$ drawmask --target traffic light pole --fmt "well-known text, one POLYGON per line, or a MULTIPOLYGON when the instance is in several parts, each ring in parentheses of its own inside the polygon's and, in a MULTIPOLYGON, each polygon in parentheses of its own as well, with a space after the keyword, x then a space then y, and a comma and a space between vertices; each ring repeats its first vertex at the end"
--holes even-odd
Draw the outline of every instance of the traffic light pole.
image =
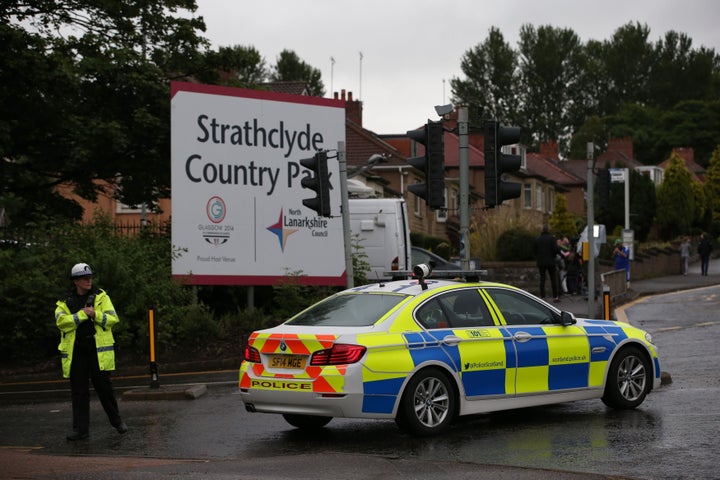
POLYGON ((594 223, 594 162, 593 158, 594 152, 594 144, 591 142, 587 142, 587 157, 588 161, 587 168, 587 229, 588 251, 588 273, 587 277, 588 291, 588 318, 592 319, 596 317, 595 310, 595 246, 594 223))
POLYGON ((346 282, 347 288, 354 288, 354 274, 352 258, 352 249, 349 206, 347 180, 347 170, 345 142, 339 140, 337 149, 338 155, 339 172, 340 182, 341 206, 343 230, 346 274, 346 282))
POLYGON ((460 192, 460 227, 461 257, 461 266, 463 270, 470 270, 469 213, 469 152, 468 147, 469 143, 468 132, 468 106, 458 106, 459 162, 460 192))

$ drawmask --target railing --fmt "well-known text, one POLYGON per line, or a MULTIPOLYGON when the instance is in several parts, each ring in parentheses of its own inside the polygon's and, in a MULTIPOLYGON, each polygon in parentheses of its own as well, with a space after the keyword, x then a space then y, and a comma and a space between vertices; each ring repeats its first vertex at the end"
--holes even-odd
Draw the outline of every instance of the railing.
POLYGON ((611 300, 612 301, 627 294, 626 270, 622 269, 620 270, 614 270, 600 274, 602 285, 609 287, 611 300))
MULTIPOLYGON (((59 229, 53 229, 49 231, 45 229, 25 227, 21 228, 5 227, 0 227, 0 247, 5 248, 16 247, 16 248, 29 246, 33 244, 44 243, 59 236, 66 234, 71 235, 71 227, 65 232, 59 229)), ((158 236, 169 235, 170 231, 170 226, 169 222, 157 224, 150 224, 142 225, 138 223, 129 224, 120 224, 102 225, 102 227, 110 230, 115 236, 122 237, 131 237, 144 235, 153 236, 158 236)), ((97 224, 82 224, 82 228, 98 228, 97 224)))

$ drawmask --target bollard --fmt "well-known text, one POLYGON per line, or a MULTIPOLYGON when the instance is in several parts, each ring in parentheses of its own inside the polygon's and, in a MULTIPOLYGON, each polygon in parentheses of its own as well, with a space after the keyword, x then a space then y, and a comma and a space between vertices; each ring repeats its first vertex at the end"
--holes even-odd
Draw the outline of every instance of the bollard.
POLYGON ((611 319, 610 312, 610 289, 609 285, 603 284, 603 317, 606 321, 611 319))
POLYGON ((155 355, 155 339, 154 316, 154 312, 153 308, 149 308, 149 323, 150 357, 150 371, 151 377, 150 384, 150 388, 155 389, 159 388, 159 381, 157 365, 155 355))

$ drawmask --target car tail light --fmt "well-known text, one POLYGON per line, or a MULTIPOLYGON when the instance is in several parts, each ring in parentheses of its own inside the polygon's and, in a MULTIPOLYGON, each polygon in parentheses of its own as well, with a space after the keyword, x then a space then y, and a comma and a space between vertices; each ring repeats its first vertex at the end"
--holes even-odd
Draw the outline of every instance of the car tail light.
POLYGON ((395 271, 399 270, 399 257, 395 257, 391 263, 391 270, 395 271))
POLYGON ((255 363, 260 363, 261 361, 260 355, 259 351, 255 348, 247 345, 244 351, 244 361, 255 363))
POLYGON ((335 344, 333 347, 315 352, 312 356, 309 364, 315 366, 326 365, 336 365, 356 363, 362 357, 366 350, 366 347, 358 345, 342 344, 335 344))

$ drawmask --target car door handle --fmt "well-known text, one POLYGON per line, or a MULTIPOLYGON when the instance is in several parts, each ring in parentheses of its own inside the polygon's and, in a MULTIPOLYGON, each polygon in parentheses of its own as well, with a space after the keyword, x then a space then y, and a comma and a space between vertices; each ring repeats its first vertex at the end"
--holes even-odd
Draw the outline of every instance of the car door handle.
POLYGON ((513 337, 517 342, 525 342, 529 341, 532 337, 533 336, 529 333, 525 332, 516 332, 513 337))
POLYGON ((455 335, 448 335, 442 339, 443 344, 447 345, 448 346, 454 346, 458 345, 461 341, 462 339, 459 337, 455 335))

